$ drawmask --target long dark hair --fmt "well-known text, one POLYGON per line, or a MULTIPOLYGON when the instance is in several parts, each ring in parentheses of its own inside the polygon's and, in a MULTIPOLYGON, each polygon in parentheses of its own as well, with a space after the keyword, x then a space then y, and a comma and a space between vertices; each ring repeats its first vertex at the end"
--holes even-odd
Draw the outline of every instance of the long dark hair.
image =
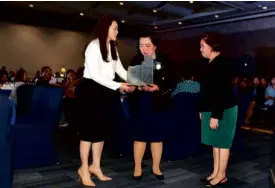
MULTIPOLYGON (((98 38, 101 52, 102 58, 105 62, 109 62, 107 56, 108 58, 108 53, 106 45, 107 37, 108 39, 109 28, 114 20, 115 22, 116 20, 114 17, 110 16, 103 16, 98 22, 93 34, 93 39, 94 39, 98 38)), ((118 59, 117 54, 117 48, 116 50, 117 43, 114 41, 110 41, 111 51, 111 55, 113 60, 117 60, 118 59)))
POLYGON ((15 76, 15 81, 20 82, 24 82, 27 80, 24 80, 24 74, 27 73, 23 68, 20 68, 17 72, 15 76))

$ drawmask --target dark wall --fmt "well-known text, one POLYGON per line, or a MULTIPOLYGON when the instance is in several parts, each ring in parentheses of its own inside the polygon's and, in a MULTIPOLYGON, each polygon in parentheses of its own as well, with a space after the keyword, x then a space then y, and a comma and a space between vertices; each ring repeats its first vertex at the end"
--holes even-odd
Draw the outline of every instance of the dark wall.
MULTIPOLYGON (((270 75, 275 75, 275 29, 267 29, 265 30, 260 30, 238 33, 224 35, 226 42, 223 53, 230 58, 235 59, 235 63, 238 63, 237 68, 245 72, 241 73, 250 75, 254 74, 272 76, 270 75), (245 62, 244 58, 245 54, 251 56, 251 61, 248 61, 246 67, 244 66, 245 62)), ((200 36, 189 38, 185 38, 174 40, 166 40, 164 37, 161 41, 159 46, 160 50, 166 53, 175 61, 179 63, 191 63, 196 67, 198 62, 202 59, 200 52, 200 36)))

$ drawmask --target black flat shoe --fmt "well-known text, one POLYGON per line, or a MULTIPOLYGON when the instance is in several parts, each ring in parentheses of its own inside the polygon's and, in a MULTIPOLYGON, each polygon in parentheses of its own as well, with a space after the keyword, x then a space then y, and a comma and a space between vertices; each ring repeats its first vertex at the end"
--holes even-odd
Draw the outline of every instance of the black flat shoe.
POLYGON ((134 176, 131 178, 137 182, 140 182, 142 179, 142 175, 138 176, 134 176))
POLYGON ((158 175, 153 172, 153 170, 151 170, 151 174, 155 176, 156 179, 160 180, 164 180, 165 179, 163 173, 162 175, 158 175))
POLYGON ((221 186, 227 184, 227 178, 226 178, 222 180, 221 181, 214 185, 210 183, 211 180, 207 182, 206 182, 205 186, 208 187, 213 187, 211 188, 221 186))

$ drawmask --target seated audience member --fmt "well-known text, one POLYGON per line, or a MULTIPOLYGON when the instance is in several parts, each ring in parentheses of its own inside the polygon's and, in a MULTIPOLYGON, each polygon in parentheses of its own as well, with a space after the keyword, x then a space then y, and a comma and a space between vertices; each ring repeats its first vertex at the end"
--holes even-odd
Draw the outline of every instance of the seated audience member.
POLYGON ((84 71, 84 67, 80 67, 82 68, 78 68, 77 73, 78 76, 81 80, 83 77, 84 71))
POLYGON ((240 124, 244 124, 247 120, 248 112, 251 102, 252 98, 252 92, 250 88, 249 89, 249 84, 247 79, 243 79, 240 84, 240 86, 238 98, 238 118, 239 118, 238 120, 240 124))
POLYGON ((52 71, 50 67, 46 66, 44 66, 41 70, 42 74, 41 72, 41 75, 36 83, 38 85, 48 86, 52 85, 50 83, 50 81, 52 77, 52 71))
POLYGON ((258 116, 258 113, 261 107, 263 106, 265 98, 264 95, 265 89, 261 86, 259 77, 255 77, 253 80, 253 84, 252 89, 253 90, 252 101, 249 106, 246 117, 245 124, 247 124, 254 123, 256 119, 254 118, 258 116))
POLYGON ((267 80, 263 77, 261 79, 261 85, 265 90, 267 88, 268 84, 267 80))
POLYGON ((271 81, 271 85, 266 88, 265 92, 265 96, 266 100, 264 104, 268 107, 270 107, 274 105, 275 91, 275 77, 273 77, 271 81))
POLYGON ((71 72, 75 72, 71 69, 69 69, 68 71, 67 69, 66 75, 65 73, 64 78, 60 84, 61 88, 65 89, 66 85, 68 82, 68 76, 71 72))
POLYGON ((194 76, 189 75, 186 73, 187 74, 183 77, 181 82, 176 85, 176 87, 172 93, 172 97, 173 97, 177 94, 182 92, 193 93, 199 93, 200 91, 200 86, 199 82, 196 81, 194 76))
POLYGON ((27 72, 22 68, 20 68, 17 72, 15 76, 15 81, 14 88, 13 88, 11 93, 10 98, 15 100, 16 102, 17 96, 17 88, 22 85, 24 85, 27 81, 27 72))
POLYGON ((271 85, 266 88, 265 93, 266 102, 264 103, 267 108, 268 112, 267 123, 268 125, 272 125, 275 119, 274 117, 275 111, 274 98, 275 100, 275 78, 274 76, 271 80, 271 85))
POLYGON ((37 71, 35 76, 34 76, 32 81, 35 85, 39 79, 41 75, 41 72, 39 71, 37 71))
POLYGON ((76 72, 73 71, 69 73, 67 77, 67 82, 65 88, 65 96, 68 98, 75 98, 75 90, 76 86, 79 81, 79 79, 76 72))
POLYGON ((1 70, 0 73, 0 87, 4 86, 3 85, 8 83, 9 79, 8 80, 8 75, 7 71, 3 70, 1 70))
POLYGON ((10 71, 9 74, 9 80, 10 82, 14 82, 15 80, 15 73, 12 71, 10 71))
POLYGON ((238 96, 239 95, 240 85, 240 78, 236 76, 234 79, 233 84, 234 87, 233 87, 235 95, 238 96))
MULTIPOLYGON (((65 91, 63 103, 63 112, 64 118, 61 123, 60 126, 61 127, 66 127, 67 125, 72 126, 74 125, 74 113, 76 106, 75 107, 76 103, 75 97, 76 99, 75 90, 77 85, 79 81, 79 78, 77 77, 77 73, 73 71, 69 71, 71 72, 67 75, 67 81, 64 88, 65 91)), ((75 130, 74 127, 71 127, 73 132, 76 132, 76 128, 75 130)))

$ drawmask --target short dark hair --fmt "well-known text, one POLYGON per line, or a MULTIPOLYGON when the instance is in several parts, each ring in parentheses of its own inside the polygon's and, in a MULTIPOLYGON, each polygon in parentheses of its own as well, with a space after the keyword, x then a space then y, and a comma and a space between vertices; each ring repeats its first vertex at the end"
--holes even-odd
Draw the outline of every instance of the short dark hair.
POLYGON ((74 70, 72 69, 68 69, 66 73, 66 75, 71 74, 69 73, 74 72, 74 70))
POLYGON ((46 69, 50 69, 50 70, 52 69, 48 66, 45 66, 41 68, 41 71, 42 73, 46 71, 46 69))
POLYGON ((137 40, 140 40, 142 38, 150 38, 151 41, 154 46, 158 46, 158 39, 153 35, 149 33, 145 32, 144 32, 139 35, 139 39, 137 40))
POLYGON ((210 32, 203 34, 200 39, 205 41, 205 43, 209 45, 212 49, 212 50, 216 52, 220 52, 223 45, 223 38, 221 34, 216 32, 210 32))
MULTIPOLYGON (((102 59, 106 62, 108 62, 108 54, 107 50, 106 43, 108 36, 109 28, 114 20, 115 22, 116 20, 114 17, 107 15, 102 17, 101 18, 98 22, 94 31, 94 39, 98 38, 99 42, 102 59)), ((117 46, 116 42, 114 41, 110 41, 111 49, 111 55, 113 60, 117 60, 118 59, 116 46, 117 46)))

